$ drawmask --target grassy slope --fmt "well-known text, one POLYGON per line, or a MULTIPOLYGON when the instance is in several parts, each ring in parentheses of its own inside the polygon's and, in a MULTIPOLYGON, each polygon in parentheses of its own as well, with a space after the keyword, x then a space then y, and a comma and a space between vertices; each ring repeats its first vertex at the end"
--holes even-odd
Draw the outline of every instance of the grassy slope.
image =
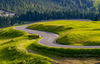
POLYGON ((82 21, 84 22, 80 21, 74 21, 68 20, 70 21, 64 20, 59 20, 61 21, 48 22, 44 22, 36 23, 27 27, 27 28, 32 29, 44 31, 53 32, 59 34, 59 36, 57 40, 57 43, 71 45, 100 45, 100 35, 99 37, 100 33, 100 27, 99 29, 100 25, 100 22, 94 22, 96 21, 92 22, 86 22, 82 21))
MULTIPOLYGON (((25 64, 25 63, 28 64, 34 64, 32 63, 41 64, 50 64, 49 62, 52 60, 46 57, 42 56, 40 56, 43 55, 45 55, 57 59, 56 62, 60 64, 81 64, 85 63, 90 64, 99 63, 100 58, 98 58, 97 59, 98 55, 95 60, 95 58, 87 58, 88 55, 87 54, 86 52, 88 51, 90 51, 89 53, 91 54, 91 50, 93 52, 93 51, 94 50, 83 49, 84 50, 82 51, 82 49, 71 49, 59 48, 54 48, 41 45, 36 42, 42 38, 38 39, 35 39, 31 40, 28 38, 27 37, 28 34, 24 32, 12 29, 13 28, 7 28, 5 29, 0 29, 0 64, 25 64), (31 48, 29 49, 36 51, 41 55, 39 55, 34 54, 26 53, 25 52, 20 50, 19 46, 21 43, 22 48, 26 50, 27 48, 31 48), (80 52, 84 52, 82 55, 84 57, 84 53, 86 54, 85 56, 87 57, 85 58, 66 58, 64 57, 69 55, 70 56, 72 55, 73 57, 76 53, 76 56, 82 53, 80 53, 80 52), (72 52, 77 52, 75 53, 72 52), (81 51, 79 52, 77 51, 81 51), (83 51, 87 51, 85 52, 83 51), (62 58, 59 58, 60 57, 62 58)), ((96 50, 97 52, 98 53, 92 53, 92 56, 94 56, 94 54, 97 55, 95 54, 100 54, 99 51, 99 49, 96 50)), ((95 49, 94 51, 95 52, 95 49)))
POLYGON ((12 28, 6 28, 4 29, 0 29, 0 64, 15 64, 13 63, 20 64, 34 64, 32 63, 37 64, 51 64, 51 59, 43 56, 29 53, 25 52, 21 50, 20 51, 19 45, 22 44, 23 44, 23 47, 24 48, 26 49, 28 45, 26 44, 28 44, 33 43, 36 39, 31 40, 26 36, 29 35, 25 32, 19 31, 12 28), (27 45, 25 46, 24 47, 25 44, 27 45))
MULTIPOLYGON (((19 46, 21 43, 22 48, 26 50, 28 48, 32 49, 32 50, 36 51, 40 54, 55 58, 57 59, 56 62, 62 64, 74 64, 75 62, 73 61, 77 61, 76 63, 83 64, 84 63, 88 63, 86 64, 93 63, 99 63, 100 58, 99 60, 99 58, 93 59, 95 58, 63 58, 65 56, 69 56, 67 55, 71 56, 72 55, 69 55, 71 52, 72 54, 73 57, 73 54, 75 55, 75 53, 73 53, 72 52, 76 50, 76 51, 80 51, 77 49, 71 49, 73 50, 69 49, 59 48, 55 48, 43 46, 37 43, 37 41, 41 39, 42 38, 38 39, 35 39, 31 40, 28 38, 27 37, 28 34, 24 32, 20 31, 10 28, 5 28, 7 29, 0 29, 0 64, 11 64, 15 63, 20 64, 26 64, 24 63, 28 64, 33 63, 33 62, 37 64, 49 64, 51 60, 51 59, 48 58, 40 55, 33 54, 27 53, 21 50, 20 50, 19 46), (64 52, 64 51, 68 51, 69 52, 64 52), (60 56, 61 58, 59 58, 60 56)), ((95 51, 99 52, 99 50, 97 50, 95 51)), ((91 54, 92 49, 90 52, 91 54)), ((82 53, 78 52, 79 53, 81 54, 82 53)), ((83 53, 82 56, 84 56, 83 53)), ((94 54, 96 54, 95 52, 94 54)), ((87 53, 86 54, 87 56, 87 53)))

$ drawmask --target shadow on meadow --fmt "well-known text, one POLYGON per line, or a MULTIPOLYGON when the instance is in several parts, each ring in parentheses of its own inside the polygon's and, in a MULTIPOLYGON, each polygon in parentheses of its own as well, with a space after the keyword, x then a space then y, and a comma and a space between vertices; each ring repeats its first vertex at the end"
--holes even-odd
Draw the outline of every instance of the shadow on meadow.
POLYGON ((96 63, 94 64, 100 64, 100 62, 96 63))

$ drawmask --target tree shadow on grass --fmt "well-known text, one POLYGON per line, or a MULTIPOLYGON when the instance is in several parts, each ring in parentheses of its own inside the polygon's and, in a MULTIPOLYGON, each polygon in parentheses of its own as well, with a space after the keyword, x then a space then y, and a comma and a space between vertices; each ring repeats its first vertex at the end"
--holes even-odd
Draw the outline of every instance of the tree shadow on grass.
POLYGON ((93 29, 93 31, 100 31, 100 27, 99 29, 93 29))
POLYGON ((94 64, 100 64, 100 62, 96 63, 94 64))

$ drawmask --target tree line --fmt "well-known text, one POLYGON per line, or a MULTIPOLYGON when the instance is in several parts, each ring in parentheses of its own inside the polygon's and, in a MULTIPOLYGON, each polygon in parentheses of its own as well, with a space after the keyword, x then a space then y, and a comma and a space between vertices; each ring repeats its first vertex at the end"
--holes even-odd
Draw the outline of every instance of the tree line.
POLYGON ((33 11, 29 11, 25 14, 23 14, 19 16, 19 20, 24 21, 35 21, 44 20, 57 19, 89 19, 94 20, 94 17, 96 17, 96 13, 94 12, 89 12, 85 13, 87 12, 73 11, 53 11, 49 12, 51 11, 48 12, 40 13, 36 11, 32 12, 33 11))
POLYGON ((16 15, 12 17, 8 16, 9 17, 0 17, 0 27, 14 26, 12 25, 17 24, 24 24, 24 22, 27 22, 32 21, 32 22, 36 21, 47 20, 60 19, 84 19, 97 20, 95 21, 99 20, 100 14, 97 14, 93 12, 87 12, 73 11, 53 11, 49 12, 51 11, 47 12, 49 11, 42 13, 36 11, 32 12, 33 11, 29 11, 25 14, 22 14, 18 16, 16 15))

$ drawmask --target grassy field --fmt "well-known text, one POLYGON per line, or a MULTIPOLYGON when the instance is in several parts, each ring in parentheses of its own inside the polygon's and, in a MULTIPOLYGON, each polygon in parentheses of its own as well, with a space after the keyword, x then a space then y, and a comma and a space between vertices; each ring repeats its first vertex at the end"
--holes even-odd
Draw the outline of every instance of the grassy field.
POLYGON ((30 35, 25 32, 20 31, 16 30, 11 27, 10 28, 0 29, 0 64, 51 64, 51 60, 52 61, 50 58, 43 56, 39 55, 26 52, 22 50, 21 49, 21 48, 26 49, 28 46, 29 45, 35 41, 37 39, 32 39, 28 38, 28 35, 30 35), (21 45, 23 47, 20 47, 20 43, 21 45))
MULTIPOLYGON (((99 44, 97 44, 97 43, 99 43, 99 34, 100 34, 99 27, 100 26, 100 22, 97 21, 97 22, 94 21, 94 22, 84 22, 84 21, 82 22, 82 21, 66 21, 66 20, 62 20, 62 21, 55 21, 55 22, 40 22, 40 23, 35 23, 35 24, 31 25, 26 28, 29 28, 29 29, 35 29, 35 30, 48 31, 48 32, 53 32, 53 33, 56 33, 60 35, 59 38, 57 40, 59 43, 60 39, 61 39, 61 42, 67 41, 68 39, 66 40, 66 38, 69 38, 69 39, 72 38, 72 40, 69 41, 72 41, 70 42, 71 44, 70 45, 86 45, 86 42, 88 42, 88 41, 84 42, 84 40, 88 39, 89 40, 89 44, 87 44, 87 45, 99 45, 99 44), (61 38, 67 36, 68 35, 69 37, 67 37, 62 40, 61 38), (76 41, 75 43, 73 43, 74 41, 76 41), (81 41, 81 43, 79 43, 79 41, 81 41), (93 44, 92 42, 94 42, 93 44), (95 42, 97 42, 96 44, 95 42), (82 37, 80 38, 80 37, 82 37), (76 39, 78 39, 76 40, 76 39), (73 40, 75 40, 73 41, 73 40), (78 41, 78 40, 80 40, 78 41), (94 42, 94 41, 96 41, 94 42), (91 38, 90 37, 91 37, 91 38), (98 39, 97 38, 98 38, 98 39), (77 41, 78 41, 78 42, 77 41), (98 41, 98 42, 97 41, 98 41), (71 42, 72 42, 72 43, 71 42), (94 43, 95 43, 95 44, 94 43)), ((47 46, 44 46, 37 43, 39 40, 37 40, 37 42, 33 42, 31 45, 29 45, 29 47, 31 50, 33 50, 39 53, 39 54, 48 56, 47 56, 55 59, 55 62, 58 62, 59 64, 99 64, 100 63, 100 53, 99 53, 100 52, 100 49, 73 49, 73 48, 68 48, 66 49, 66 48, 54 48, 54 47, 47 47, 47 46), (61 57, 59 58, 59 57, 61 57), (81 57, 81 58, 80 58, 81 57)), ((65 44, 68 42, 65 42, 65 44)))
MULTIPOLYGON (((50 47, 44 46, 37 43, 42 37, 33 39, 34 38, 29 38, 28 36, 32 34, 28 34, 25 32, 13 29, 12 27, 8 27, 10 28, 0 29, 0 64, 52 64, 50 63, 55 64, 89 64, 100 63, 100 57, 99 59, 100 54, 100 50, 98 49, 75 49, 67 48, 69 49, 64 48, 60 48, 50 47), (25 50, 27 50, 30 49, 34 52, 33 53, 29 53, 25 50), (94 56, 89 58, 89 57, 87 59, 87 55, 88 56, 94 56), (80 57, 81 55, 81 59, 80 57), (50 59, 51 58, 53 59, 50 59)), ((60 34, 62 34, 62 33, 66 31, 64 31, 60 32, 59 30, 59 35, 60 34)), ((37 35, 33 34, 35 35, 31 35, 34 36, 39 36, 37 35)), ((58 32, 54 32, 57 33, 58 33, 58 32)), ((70 29, 72 29, 71 27, 70 29)))
POLYGON ((60 21, 48 22, 44 22, 36 23, 27 27, 27 28, 32 29, 43 31, 51 32, 59 34, 59 36, 56 42, 61 44, 70 45, 86 46, 89 45, 100 45, 100 22, 98 21, 88 22, 80 21, 66 20, 58 20, 60 21))

